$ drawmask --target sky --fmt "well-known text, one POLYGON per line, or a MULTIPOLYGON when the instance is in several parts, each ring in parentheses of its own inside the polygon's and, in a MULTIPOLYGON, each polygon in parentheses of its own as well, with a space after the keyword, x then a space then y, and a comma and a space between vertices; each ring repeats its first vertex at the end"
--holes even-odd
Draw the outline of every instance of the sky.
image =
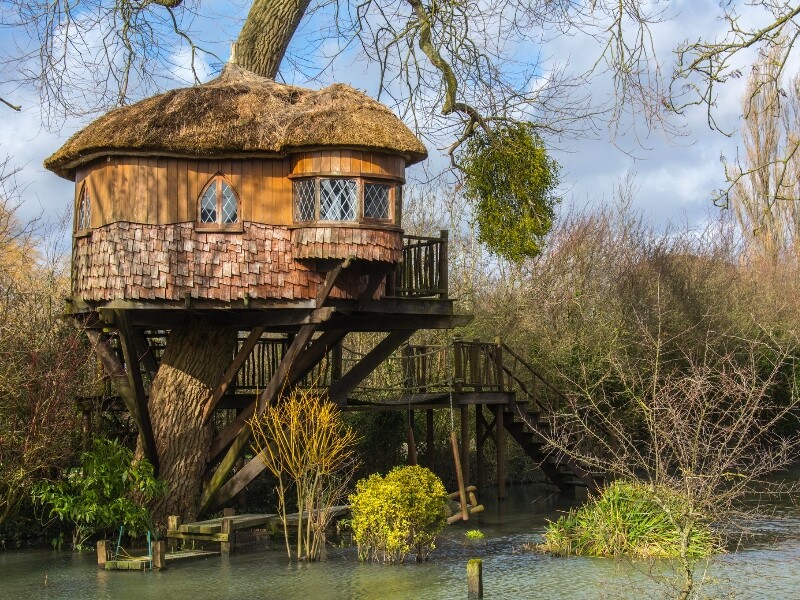
MULTIPOLYGON (((721 155, 734 158, 739 144, 740 100, 745 78, 727 83, 717 100, 716 113, 721 125, 734 135, 728 136, 709 128, 703 108, 688 111, 679 123, 684 135, 674 137, 658 131, 643 134, 642 124, 631 120, 641 134, 637 139, 630 131, 614 136, 602 128, 594 135, 572 139, 547 139, 552 154, 562 166, 560 190, 566 207, 611 201, 616 185, 629 173, 634 173, 639 190, 633 205, 660 226, 672 221, 697 226, 713 216, 712 192, 725 184, 721 155)), ((19 215, 24 219, 43 214, 52 220, 71 206, 73 185, 42 168, 42 161, 92 118, 69 118, 55 130, 44 128, 34 90, 5 83, 15 66, 10 64, 0 80, 0 96, 24 107, 18 114, 0 105, 0 157, 7 155, 19 170, 17 177, 25 202, 19 215)), ((718 2, 686 0, 670 3, 670 20, 653 27, 657 49, 666 70, 671 69, 672 51, 681 40, 713 35, 725 26, 716 19, 718 2)), ((202 0, 201 6, 210 7, 209 18, 196 19, 192 29, 198 40, 225 60, 248 8, 246 0, 202 0)), ((284 61, 282 78, 312 87, 338 80, 376 95, 378 73, 350 51, 342 56, 318 81, 310 81, 284 61)), ((587 37, 575 36, 557 40, 541 52, 569 64, 577 71, 594 62, 598 47, 587 37)), ((289 51, 295 56, 303 56, 309 65, 322 64, 332 48, 309 43, 321 24, 312 20, 303 24, 289 51)), ((176 47, 172 53, 171 75, 189 82, 188 51, 176 47)), ((607 98, 611 91, 606 79, 599 76, 586 91, 595 99, 607 98)), ((448 161, 431 143, 427 173, 439 171, 448 161)), ((12 38, 12 32, 0 29, 0 55, 9 55, 20 40, 12 38)), ((221 67, 216 57, 202 57, 200 71, 202 78, 209 78, 221 67)), ((509 48, 517 60, 523 60, 531 48, 509 48)))

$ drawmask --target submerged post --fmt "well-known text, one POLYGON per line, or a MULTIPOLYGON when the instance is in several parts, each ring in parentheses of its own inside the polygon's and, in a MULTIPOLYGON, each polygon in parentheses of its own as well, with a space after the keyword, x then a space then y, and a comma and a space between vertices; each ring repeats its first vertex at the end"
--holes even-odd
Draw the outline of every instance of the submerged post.
POLYGON ((99 568, 104 568, 107 560, 107 540, 99 540, 97 543, 97 563, 99 568))
POLYGON ((483 598, 482 565, 482 559, 470 559, 467 564, 467 574, 468 596, 470 600, 483 598))
POLYGON ((152 542, 152 569, 162 569, 166 568, 166 542, 162 540, 152 542))

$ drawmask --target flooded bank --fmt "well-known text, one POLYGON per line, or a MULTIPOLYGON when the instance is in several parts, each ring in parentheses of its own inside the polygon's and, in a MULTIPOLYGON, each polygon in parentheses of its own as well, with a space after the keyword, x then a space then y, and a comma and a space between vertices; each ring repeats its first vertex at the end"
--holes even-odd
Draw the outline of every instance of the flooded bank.
MULTIPOLYGON (((535 486, 509 487, 509 499, 500 504, 486 500, 486 511, 471 521, 447 527, 429 563, 392 566, 359 563, 354 548, 329 548, 326 562, 311 564, 288 564, 280 541, 225 557, 215 557, 177 565, 164 571, 132 572, 108 572, 97 570, 94 553, 55 552, 43 549, 0 553, 0 589, 3 597, 22 600, 30 598, 57 599, 96 598, 119 600, 230 598, 301 598, 305 600, 328 598, 357 599, 462 599, 466 597, 465 565, 469 558, 483 557, 485 598, 541 598, 545 599, 658 598, 666 591, 670 574, 668 564, 605 559, 557 558, 521 551, 523 544, 539 541, 547 521, 568 507, 535 486), (481 540, 468 540, 465 534, 468 529, 480 529, 486 536, 481 540)), ((800 510, 789 504, 777 507, 775 518, 750 524, 755 534, 740 551, 715 558, 708 567, 706 592, 713 596, 778 599, 800 597, 800 510)))

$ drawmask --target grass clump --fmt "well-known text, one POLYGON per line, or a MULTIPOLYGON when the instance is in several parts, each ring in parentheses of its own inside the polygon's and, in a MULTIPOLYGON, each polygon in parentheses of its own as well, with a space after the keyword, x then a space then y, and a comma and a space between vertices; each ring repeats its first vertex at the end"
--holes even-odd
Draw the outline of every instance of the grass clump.
POLYGON ((705 557, 721 550, 721 545, 708 520, 689 514, 678 496, 673 492, 658 490, 644 483, 617 481, 606 487, 601 494, 582 507, 574 509, 554 522, 550 522, 539 550, 562 556, 575 555, 601 557, 626 556, 633 558, 677 558, 683 556, 692 558, 705 557))
POLYGON ((468 539, 475 540, 485 539, 485 534, 478 529, 472 529, 465 532, 465 534, 468 539))

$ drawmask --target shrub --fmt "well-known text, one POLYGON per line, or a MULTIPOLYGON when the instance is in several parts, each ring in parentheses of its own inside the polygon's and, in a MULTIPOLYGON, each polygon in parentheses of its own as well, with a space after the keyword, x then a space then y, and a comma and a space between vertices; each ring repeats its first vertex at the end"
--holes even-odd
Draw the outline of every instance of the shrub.
POLYGON ((81 456, 81 466, 68 471, 65 478, 56 482, 41 482, 34 487, 33 496, 36 504, 49 508, 49 515, 74 526, 72 545, 74 549, 82 549, 85 541, 95 533, 105 532, 124 525, 129 535, 134 536, 152 528, 150 513, 144 504, 164 493, 165 484, 154 477, 153 466, 144 459, 135 462, 133 452, 116 441, 98 439, 93 441, 93 449, 81 456))
POLYGON ((397 563, 402 563, 410 552, 415 552, 417 562, 426 560, 435 546, 435 539, 446 523, 444 510, 447 494, 444 485, 436 475, 426 468, 417 466, 396 467, 385 477, 375 474, 358 482, 355 493, 349 497, 352 513, 351 524, 360 559, 397 563))
MULTIPOLYGON (((641 483, 618 481, 606 487, 599 496, 580 508, 574 509, 554 522, 550 522, 546 531, 544 543, 538 549, 558 555, 606 556, 627 556, 637 558, 678 558, 681 553, 683 524, 680 519, 686 512, 675 495, 641 483)), ((720 550, 720 545, 709 524, 695 519, 689 529, 685 554, 690 557, 704 557, 720 550)))

